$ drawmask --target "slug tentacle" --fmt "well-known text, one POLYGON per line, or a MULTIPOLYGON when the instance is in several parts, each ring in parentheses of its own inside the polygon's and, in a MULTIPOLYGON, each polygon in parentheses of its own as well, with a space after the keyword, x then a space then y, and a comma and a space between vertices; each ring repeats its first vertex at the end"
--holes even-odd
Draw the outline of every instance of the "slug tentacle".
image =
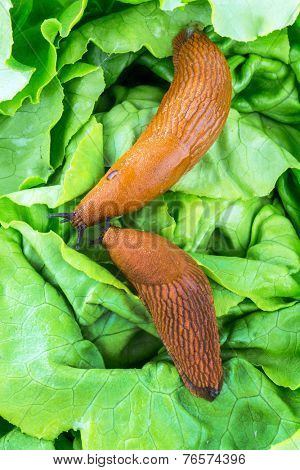
POLYGON ((80 248, 81 243, 85 229, 86 229, 86 225, 84 224, 77 226, 77 240, 75 249, 78 251, 80 248))
POLYGON ((63 220, 59 222, 63 223, 67 221, 72 221, 72 218, 74 214, 74 212, 70 213, 52 213, 48 214, 48 218, 62 218, 63 220))
POLYGON ((220 357, 220 346, 213 299, 211 288, 207 278, 204 273, 194 260, 183 251, 160 236, 131 229, 120 229, 112 227, 104 234, 103 243, 107 248, 114 263, 122 270, 150 311, 157 330, 163 342, 174 362, 185 385, 194 395, 199 396, 211 401, 219 394, 222 386, 223 376, 222 365, 220 357))
POLYGON ((87 228, 87 225, 83 223, 81 218, 79 216, 78 218, 78 213, 74 212, 70 212, 72 213, 52 213, 48 214, 48 218, 61 218, 63 219, 59 222, 62 223, 71 222, 74 227, 76 227, 77 231, 77 240, 75 249, 79 251, 80 247, 85 229, 87 228))
POLYGON ((100 227, 100 234, 98 238, 90 241, 90 246, 94 246, 100 244, 102 244, 103 238, 106 232, 110 227, 110 218, 107 217, 105 220, 105 224, 104 227, 100 227))

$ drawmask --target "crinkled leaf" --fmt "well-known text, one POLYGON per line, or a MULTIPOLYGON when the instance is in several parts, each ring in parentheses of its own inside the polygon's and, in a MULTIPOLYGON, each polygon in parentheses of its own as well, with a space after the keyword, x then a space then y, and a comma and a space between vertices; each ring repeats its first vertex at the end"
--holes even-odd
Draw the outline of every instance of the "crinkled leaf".
POLYGON ((238 54, 240 55, 255 54, 265 58, 277 59, 288 64, 290 61, 290 44, 289 42, 288 27, 281 30, 272 32, 266 36, 260 37, 253 41, 245 42, 236 41, 227 37, 222 37, 216 33, 212 26, 208 26, 205 30, 206 33, 211 40, 217 44, 226 57, 238 54))
MULTIPOLYGON (((265 115, 280 122, 296 124, 300 122, 300 107, 298 91, 296 85, 296 79, 294 74, 290 67, 279 61, 263 58, 260 56, 251 54, 247 57, 240 58, 239 63, 232 71, 233 81, 233 88, 236 94, 232 102, 232 106, 240 112, 260 112, 265 115)), ((231 59, 236 62, 236 56, 231 59)))
MULTIPOLYGON (((55 168, 61 164, 63 160, 66 147, 72 137, 89 119, 94 109, 95 103, 99 96, 103 91, 105 86, 102 68, 100 68, 81 77, 75 78, 67 82, 64 86, 65 97, 64 100, 64 112, 62 118, 55 127, 52 132, 52 136, 51 159, 52 163, 55 168)), ((78 67, 76 71, 78 74, 78 67)))
POLYGON ((57 207, 65 203, 86 192, 94 186, 103 174, 104 170, 102 140, 102 125, 96 122, 96 118, 92 117, 78 132, 72 139, 66 150, 66 162, 60 175, 58 184, 34 188, 10 194, 9 199, 19 205, 29 207, 38 204, 44 204, 51 208, 57 207))
POLYGON ((111 86, 118 78, 124 69, 130 66, 131 64, 136 58, 138 54, 131 52, 120 54, 116 54, 103 52, 100 48, 92 44, 89 48, 87 53, 84 57, 86 61, 97 66, 102 67, 104 73, 104 77, 105 83, 107 87, 111 86))
POLYGON ((131 147, 146 127, 151 119, 157 111, 158 103, 154 101, 149 100, 148 105, 140 109, 133 102, 124 100, 121 104, 119 104, 113 107, 109 112, 105 113, 101 116, 101 120, 104 130, 104 154, 106 164, 110 166, 124 153, 131 147))
POLYGON ((139 364, 144 363, 156 355, 162 344, 160 339, 140 329, 137 325, 118 315, 108 310, 95 322, 89 326, 83 327, 82 329, 84 337, 90 340, 96 345, 104 359, 105 364, 107 368, 124 368, 133 367, 139 364))
POLYGON ((289 29, 289 39, 291 47, 290 52, 290 62, 299 82, 300 82, 300 15, 299 15, 296 21, 289 29))
POLYGON ((273 382, 284 387, 288 387, 294 390, 300 387, 300 369, 299 365, 300 357, 300 345, 299 341, 300 319, 300 302, 288 308, 273 312, 264 312, 258 311, 249 314, 231 324, 230 332, 223 347, 223 358, 235 356, 241 357, 254 364, 262 367, 265 372, 273 382))
POLYGON ((87 46, 90 41, 106 53, 119 53, 136 52, 144 46, 156 57, 164 57, 172 54, 172 50, 171 43, 173 38, 179 30, 193 20, 205 25, 209 24, 210 10, 206 0, 200 0, 195 3, 188 5, 183 9, 177 9, 171 12, 165 12, 160 9, 156 1, 153 1, 130 7, 120 12, 116 12, 85 24, 77 30, 72 32, 68 38, 61 43, 61 51, 59 59, 59 67, 79 61, 87 49, 87 46))
POLYGON ((43 233, 35 231, 28 225, 22 222, 12 222, 11 226, 18 229, 27 241, 28 256, 33 259, 39 270, 43 269, 43 274, 49 282, 61 289, 72 306, 80 323, 86 325, 93 323, 108 309, 129 320, 143 329, 157 335, 154 328, 148 312, 138 298, 130 292, 126 286, 103 267, 65 245, 59 236, 53 232, 43 233))
POLYGON ((260 210, 255 219, 252 226, 252 232, 250 244, 247 253, 247 258, 260 260, 272 264, 285 266, 296 272, 300 267, 300 241, 290 221, 280 213, 278 209, 271 205, 267 205, 260 210))
MULTIPOLYGON (((0 112, 6 114, 13 115, 22 104, 27 97, 31 102, 36 103, 39 101, 42 90, 56 75, 57 51, 54 42, 58 33, 62 36, 67 36, 72 28, 81 18, 88 0, 67 1, 61 2, 57 0, 51 1, 42 0, 39 2, 35 2, 33 9, 28 12, 28 16, 24 15, 19 24, 19 28, 14 40, 12 66, 17 69, 21 67, 26 78, 26 84, 14 95, 13 99, 8 98, 0 104, 0 112), (25 62, 26 66, 17 63, 14 59, 22 63, 25 62)), ((8 77, 5 73, 3 77, 5 89, 8 90, 7 82, 8 80, 12 87, 14 82, 13 77, 8 77)), ((2 81, 0 75, 0 91, 2 88, 2 81)), ((10 0, 6 0, 6 4, 10 4, 10 0)), ((9 13, 3 15, 5 19, 9 13)))
POLYGON ((50 131, 59 119, 63 111, 62 104, 63 95, 61 86, 58 80, 54 79, 44 90, 41 96, 40 103, 36 104, 26 103, 22 107, 14 116, 0 116, 0 137, 1 141, 0 156, 1 175, 0 184, 0 194, 6 194, 17 190, 21 187, 23 189, 29 188, 47 182, 49 176, 53 171, 50 164, 50 131))
POLYGON ((223 286, 241 296, 248 297, 255 302, 258 307, 268 311, 294 304, 296 299, 300 299, 300 285, 297 275, 300 266, 299 255, 299 240, 291 223, 272 206, 265 206, 258 213, 253 223, 251 244, 246 258, 220 256, 192 253, 193 257, 205 268, 210 277, 223 286))
POLYGON ((286 0, 284 3, 271 0, 251 0, 251 4, 246 0, 230 0, 230 2, 222 0, 209 0, 212 8, 212 22, 214 27, 218 34, 240 41, 250 41, 255 39, 259 36, 264 36, 275 30, 281 29, 293 23, 297 17, 299 10, 299 4, 298 0, 286 0))
MULTIPOLYGON (((0 314, 2 324, 1 337, 8 346, 2 350, 0 374, 6 378, 0 382, 0 410, 2 415, 26 432, 41 438, 53 439, 66 429, 80 428, 84 448, 98 449, 174 448, 178 449, 211 448, 266 448, 291 436, 298 429, 300 398, 298 392, 290 392, 277 387, 260 372, 247 362, 233 359, 225 364, 225 382, 222 393, 213 405, 201 399, 196 399, 184 388, 175 368, 167 363, 159 361, 147 364, 143 369, 101 370, 101 357, 90 342, 83 340, 78 327, 71 314, 69 304, 55 288, 44 280, 45 268, 41 271, 43 278, 35 271, 25 258, 20 247, 20 237, 15 231, 0 232, 1 274, 2 292, 0 314), (167 426, 170 432, 162 434, 160 429, 167 426), (17 287, 22 281, 22 291, 17 287), (253 415, 261 417, 253 421, 253 415)), ((56 251, 50 248, 52 234, 39 235, 48 241, 38 249, 45 254, 48 246, 56 268, 57 280, 60 276, 59 258, 52 255, 56 251)), ((15 223, 17 229, 28 233, 31 240, 35 238, 35 233, 22 223, 15 223)), ((78 260, 83 256, 65 248, 64 255, 74 253, 78 260)))
POLYGON ((118 387, 122 372, 111 371, 106 383, 83 419, 82 439, 84 448, 125 449, 237 449, 267 448, 287 434, 291 435, 299 427, 299 394, 286 391, 277 387, 261 373, 247 362, 240 360, 231 360, 225 364, 225 382, 222 395, 215 401, 213 406, 205 400, 193 398, 185 388, 181 387, 177 373, 174 368, 162 362, 147 365, 141 370, 134 370, 123 371, 124 377, 122 388, 118 387), (161 432, 162 428, 169 430, 165 433, 161 432), (95 421, 95 411, 98 415, 95 421))
POLYGON ((98 70, 98 67, 94 65, 79 61, 74 64, 67 65, 59 72, 58 76, 61 83, 64 84, 67 82, 76 78, 81 78, 93 72, 98 70))
POLYGON ((300 235, 300 209, 299 205, 300 195, 300 170, 290 170, 284 173, 280 178, 278 182, 278 189, 281 199, 286 210, 293 223, 296 230, 300 235))
POLYGON ((12 8, 12 4, 10 0, 3 0, 0 5, 0 102, 10 100, 21 90, 27 85, 35 69, 32 67, 27 66, 17 61, 11 56, 13 40, 12 29, 12 24, 10 14, 10 9, 12 8))
POLYGON ((178 181, 173 188, 174 190, 212 198, 237 199, 246 199, 268 195, 272 190, 280 175, 289 167, 299 168, 299 163, 273 136, 266 134, 265 125, 274 128, 274 134, 289 136, 289 128, 282 125, 280 127, 270 120, 266 121, 257 114, 243 115, 232 109, 223 130, 216 142, 196 166, 178 181))
POLYGON ((164 196, 168 204, 168 208, 169 212, 174 218, 176 226, 174 233, 173 241, 182 248, 188 251, 196 251, 207 250, 211 253, 230 256, 244 256, 250 240, 252 222, 256 214, 261 207, 268 202, 268 198, 259 198, 257 197, 252 199, 231 201, 223 199, 200 198, 195 196, 177 192, 170 192, 164 196))

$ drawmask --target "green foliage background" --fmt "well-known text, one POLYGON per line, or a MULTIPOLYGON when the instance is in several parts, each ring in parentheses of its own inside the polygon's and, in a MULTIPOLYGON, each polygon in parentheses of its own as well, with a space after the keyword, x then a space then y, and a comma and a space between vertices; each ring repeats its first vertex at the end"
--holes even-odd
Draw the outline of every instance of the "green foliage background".
POLYGON ((0 449, 240 449, 299 448, 300 408, 300 278, 299 274, 300 120, 299 84, 300 76, 300 42, 299 1, 285 0, 284 5, 268 0, 255 1, 249 16, 249 1, 165 0, 89 0, 0 0, 0 417, 0 449), (222 393, 212 404, 193 396, 183 386, 175 367, 165 351, 148 312, 101 247, 89 248, 88 239, 97 236, 95 227, 89 230, 81 253, 73 249, 76 233, 69 227, 47 218, 52 209, 70 211, 106 171, 135 141, 154 114, 173 76, 171 41, 178 31, 191 22, 200 24, 225 54, 231 70, 234 90, 230 114, 222 134, 203 159, 168 192, 139 211, 116 220, 117 224, 160 233, 191 254, 208 274, 213 290, 222 347, 225 381, 222 393))

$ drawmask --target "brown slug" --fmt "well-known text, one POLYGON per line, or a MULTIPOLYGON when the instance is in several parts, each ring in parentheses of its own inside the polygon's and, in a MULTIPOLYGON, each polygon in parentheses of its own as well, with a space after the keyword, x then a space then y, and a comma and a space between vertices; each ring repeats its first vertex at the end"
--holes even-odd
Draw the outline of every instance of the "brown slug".
POLYGON ((114 263, 125 275, 137 291, 139 295, 151 313, 155 326, 177 369, 185 385, 193 395, 212 401, 219 395, 222 385, 223 373, 220 355, 220 346, 213 298, 211 288, 206 275, 193 259, 185 252, 161 236, 152 233, 129 229, 110 227, 105 232, 102 242, 107 249, 114 263))
POLYGON ((230 107, 232 86, 230 72, 225 57, 214 43, 202 32, 192 27, 188 27, 177 35, 173 41, 174 80, 164 97, 155 116, 133 146, 120 158, 113 165, 97 184, 81 201, 72 213, 51 214, 50 217, 63 217, 65 221, 69 220, 78 231, 78 248, 84 229, 103 220, 137 210, 175 184, 182 175, 193 167, 212 145, 220 133, 226 121, 230 107))

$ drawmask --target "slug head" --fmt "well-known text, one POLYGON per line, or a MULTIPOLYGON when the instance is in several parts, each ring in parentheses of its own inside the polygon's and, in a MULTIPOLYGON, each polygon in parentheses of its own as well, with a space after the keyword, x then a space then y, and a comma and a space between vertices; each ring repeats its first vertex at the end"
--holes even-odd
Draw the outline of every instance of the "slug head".
POLYGON ((108 250, 113 261, 126 275, 132 283, 154 284, 168 282, 178 277, 184 271, 184 259, 180 250, 165 239, 152 233, 144 232, 132 229, 121 229, 114 227, 110 227, 105 233, 102 240, 103 244, 108 250))

